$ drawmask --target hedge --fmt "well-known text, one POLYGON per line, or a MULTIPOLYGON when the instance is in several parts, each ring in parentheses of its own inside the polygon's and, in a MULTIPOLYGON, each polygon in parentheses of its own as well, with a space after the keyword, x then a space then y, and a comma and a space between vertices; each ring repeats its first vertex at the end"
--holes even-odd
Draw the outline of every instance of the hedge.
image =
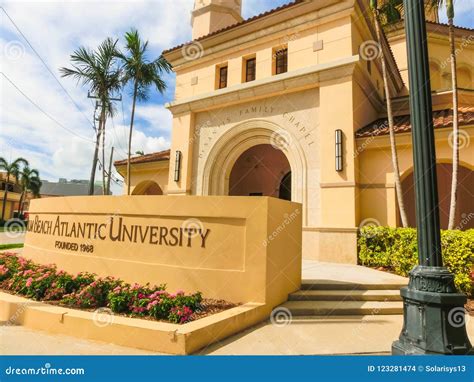
MULTIPOLYGON (((418 257, 416 235, 416 228, 393 228, 387 227, 365 226, 360 229, 358 237, 358 254, 360 264, 371 267, 383 267, 401 276, 407 276, 413 267, 418 264, 418 257)), ((441 230, 441 240, 443 259, 444 264, 454 275, 455 284, 458 290, 472 297, 474 290, 471 278, 471 273, 474 267, 474 228, 466 231, 452 230, 441 230)))

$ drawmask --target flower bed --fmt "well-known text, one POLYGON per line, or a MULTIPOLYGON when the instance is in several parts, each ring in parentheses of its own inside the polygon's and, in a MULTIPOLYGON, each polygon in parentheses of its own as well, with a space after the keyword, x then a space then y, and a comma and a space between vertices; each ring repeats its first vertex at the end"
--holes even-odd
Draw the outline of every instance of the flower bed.
POLYGON ((87 309, 110 308, 112 312, 129 316, 147 318, 182 324, 236 306, 234 304, 219 300, 203 299, 201 293, 187 294, 182 291, 172 294, 166 291, 166 285, 152 286, 126 283, 122 280, 111 277, 101 278, 94 274, 85 272, 74 275, 58 270, 55 265, 43 265, 35 263, 13 253, 0 253, 0 288, 35 300, 50 302, 74 308, 87 309))

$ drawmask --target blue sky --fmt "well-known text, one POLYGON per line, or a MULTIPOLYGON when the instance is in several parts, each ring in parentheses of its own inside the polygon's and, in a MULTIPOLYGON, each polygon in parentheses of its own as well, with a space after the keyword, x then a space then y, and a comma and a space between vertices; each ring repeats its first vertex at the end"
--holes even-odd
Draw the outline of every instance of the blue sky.
MULTIPOLYGON (((93 111, 93 101, 87 98, 87 89, 77 85, 73 80, 60 78, 58 68, 69 65, 69 55, 80 46, 96 47, 106 36, 121 38, 126 31, 135 26, 150 43, 150 59, 156 58, 163 50, 191 40, 190 14, 194 0, 124 1, 120 0, 88 1, 1 1, 2 6, 27 38, 76 103, 76 107, 18 32, 2 10, 1 12, 0 39, 2 54, 1 96, 2 104, 0 139, 0 155, 9 159, 21 156, 29 160, 32 166, 38 169, 44 179, 56 180, 60 177, 87 179, 90 171, 94 134, 90 124, 93 111), (23 96, 15 85, 53 119, 48 117, 23 96)), ((152 90, 150 101, 138 105, 132 151, 142 150, 147 153, 168 148, 170 144, 171 115, 162 104, 173 99, 174 89, 174 74, 164 77, 168 85, 167 91, 161 95, 152 90)), ((128 126, 131 104, 129 94, 125 90, 122 103, 117 103, 117 116, 107 125, 107 148, 115 146, 116 159, 125 158, 128 126)), ((289 2, 282 0, 243 0, 243 17, 247 18, 289 2)), ((456 4, 457 15, 456 24, 474 28, 474 0, 458 0, 456 4)), ((114 185, 114 193, 120 193, 120 186, 114 185)))

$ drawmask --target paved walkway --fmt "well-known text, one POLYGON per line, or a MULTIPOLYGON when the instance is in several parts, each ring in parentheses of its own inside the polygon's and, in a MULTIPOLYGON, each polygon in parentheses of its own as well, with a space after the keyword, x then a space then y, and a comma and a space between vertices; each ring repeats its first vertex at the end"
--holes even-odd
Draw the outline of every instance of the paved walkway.
POLYGON ((56 334, 52 334, 19 326, 0 326, 0 355, 138 355, 155 354, 144 350, 119 346, 102 342, 87 340, 74 337, 56 334))
POLYGON ((4 232, 0 232, 0 244, 9 244, 24 243, 25 237, 25 233, 16 232, 10 233, 4 232))
MULTIPOLYGON (((305 318, 294 318, 287 325, 277 326, 267 321, 201 350, 198 354, 233 355, 265 354, 274 355, 347 354, 389 354, 392 342, 397 339, 400 333, 403 319, 402 315, 368 315, 366 316, 357 316, 305 318)), ((0 326, 0 354, 155 354, 146 351, 61 335, 54 335, 21 327, 12 327, 0 326)), ((405 278, 357 266, 320 263, 305 261, 303 265, 303 279, 326 280, 357 283, 381 283, 406 282, 405 278)), ((467 328, 472 342, 474 340, 474 317, 467 317, 467 328)))
POLYGON ((407 278, 357 265, 318 262, 309 260, 303 260, 302 269, 302 276, 303 282, 308 281, 316 281, 320 282, 327 281, 333 283, 371 284, 405 284, 409 281, 407 278))
MULTIPOLYGON (((333 318, 303 319, 293 320, 289 325, 278 327, 267 321, 236 335, 202 349, 198 354, 219 355, 317 355, 352 354, 389 354, 392 342, 398 338, 401 330, 403 319, 401 315, 377 316, 350 316, 333 318)), ((80 339, 63 335, 55 335, 18 326, 0 327, 0 354, 6 355, 11 354, 27 355, 32 354, 92 355, 157 354, 148 351, 109 344, 101 342, 80 339)), ((468 334, 474 343, 474 317, 469 317, 467 321, 468 334)))

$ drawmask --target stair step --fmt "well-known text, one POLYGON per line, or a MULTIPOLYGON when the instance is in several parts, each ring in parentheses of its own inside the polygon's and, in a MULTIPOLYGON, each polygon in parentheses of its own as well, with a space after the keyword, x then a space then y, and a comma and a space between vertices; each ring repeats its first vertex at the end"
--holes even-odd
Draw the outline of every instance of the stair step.
POLYGON ((302 290, 399 290, 403 287, 407 285, 403 283, 394 283, 372 284, 363 284, 344 282, 333 281, 317 280, 303 280, 301 287, 302 290))
POLYGON ((301 290, 289 295, 289 301, 402 301, 399 290, 301 290))
POLYGON ((403 314, 403 303, 399 301, 378 302, 376 301, 288 301, 280 306, 288 309, 293 316, 325 316, 329 315, 333 316, 344 315, 380 315, 403 314))

